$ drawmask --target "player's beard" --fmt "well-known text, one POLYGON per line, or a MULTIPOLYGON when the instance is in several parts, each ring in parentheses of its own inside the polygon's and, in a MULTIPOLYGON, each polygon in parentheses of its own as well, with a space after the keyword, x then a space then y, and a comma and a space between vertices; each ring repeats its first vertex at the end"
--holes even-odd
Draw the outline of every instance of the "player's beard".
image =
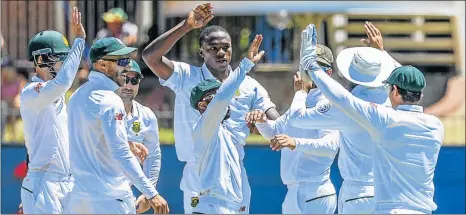
POLYGON ((120 93, 120 97, 121 97, 123 102, 126 104, 132 103, 132 99, 133 100, 135 96, 134 95, 134 90, 125 88, 124 88, 122 89, 121 89, 119 93, 120 93))

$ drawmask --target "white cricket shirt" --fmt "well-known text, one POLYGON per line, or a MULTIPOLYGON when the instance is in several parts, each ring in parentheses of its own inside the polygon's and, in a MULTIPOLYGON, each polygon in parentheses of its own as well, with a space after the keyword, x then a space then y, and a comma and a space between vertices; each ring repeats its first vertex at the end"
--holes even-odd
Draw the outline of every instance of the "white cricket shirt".
POLYGON ((159 129, 157 119, 153 111, 149 108, 140 104, 138 101, 133 100, 132 114, 127 116, 127 128, 128 140, 141 143, 148 148, 149 154, 144 161, 143 166, 143 170, 145 174, 149 179, 155 188, 157 183, 159 176, 161 165, 161 152, 159 138, 159 129))
POLYGON ((201 197, 204 195, 209 195, 227 201, 239 204, 243 199, 243 195, 242 191, 243 183, 241 171, 242 171, 242 159, 238 151, 238 146, 243 144, 240 137, 236 136, 231 132, 234 128, 224 124, 224 118, 231 100, 243 80, 245 79, 246 75, 255 64, 245 57, 241 62, 238 68, 230 73, 228 77, 218 90, 215 96, 208 106, 206 110, 195 123, 192 134, 194 142, 193 152, 195 156, 200 180, 200 185, 199 189, 201 197))
POLYGON ((67 90, 71 87, 79 67, 83 50, 85 46, 85 40, 81 38, 76 38, 67 57, 63 63, 55 78, 46 82, 35 76, 32 79, 22 90, 20 94, 20 112, 24 125, 25 144, 30 162, 27 167, 31 170, 40 170, 65 175, 70 175, 69 164, 69 149, 66 105, 64 96, 67 90))
POLYGON ((89 81, 84 84, 74 92, 69 101, 68 108, 68 114, 70 142, 70 151, 71 171, 75 178, 75 185, 72 193, 83 196, 89 196, 89 198, 126 197, 133 194, 129 183, 129 179, 147 198, 151 198, 158 193, 144 174, 136 158, 130 150, 127 137, 124 105, 121 99, 114 91, 118 89, 118 85, 101 72, 91 71, 89 75, 89 81))
POLYGON ((375 213, 392 209, 407 209, 430 213, 438 208, 433 200, 434 192, 434 185, 433 181, 435 168, 444 136, 444 128, 440 120, 435 116, 424 114, 422 106, 414 105, 400 105, 395 109, 367 102, 355 97, 334 80, 329 77, 323 71, 317 70, 310 74, 315 83, 334 106, 342 111, 369 132, 373 138, 374 152, 374 180, 376 208, 375 213))

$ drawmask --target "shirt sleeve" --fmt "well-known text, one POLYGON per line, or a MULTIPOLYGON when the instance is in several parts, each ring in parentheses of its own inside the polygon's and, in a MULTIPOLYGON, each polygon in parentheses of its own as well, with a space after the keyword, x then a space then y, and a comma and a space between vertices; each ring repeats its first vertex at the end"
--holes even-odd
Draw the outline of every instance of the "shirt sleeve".
POLYGON ((157 195, 158 193, 147 177, 146 177, 137 160, 130 150, 127 137, 124 106, 121 100, 112 101, 113 104, 109 103, 105 108, 100 115, 100 119, 104 137, 108 146, 112 156, 120 165, 129 179, 147 198, 151 198, 157 195))
POLYGON ((305 91, 297 91, 291 105, 292 112, 290 117, 289 122, 293 126, 300 128, 307 129, 338 129, 342 127, 342 122, 338 120, 339 110, 336 109, 330 102, 319 104, 315 107, 311 108, 306 108, 305 104, 307 95, 305 91))
POLYGON ((178 92, 182 92, 184 89, 184 87, 195 79, 199 74, 195 74, 199 69, 196 67, 186 63, 182 62, 172 61, 174 65, 174 70, 171 76, 166 80, 163 79, 159 77, 159 80, 162 86, 165 86, 169 88, 176 93, 178 92))
POLYGON ((333 156, 337 153, 339 148, 340 132, 335 130, 332 131, 324 132, 323 137, 314 139, 308 138, 294 138, 295 142, 296 142, 296 146, 295 150, 307 153, 314 154, 329 156, 333 156))
POLYGON ((318 70, 309 72, 312 79, 329 101, 337 108, 346 115, 348 116, 370 133, 372 137, 379 137, 380 135, 379 131, 386 123, 388 116, 388 108, 372 103, 367 102, 354 96, 342 86, 321 70, 319 68, 318 70))
POLYGON ((159 139, 159 129, 157 119, 154 113, 148 108, 146 108, 147 113, 149 114, 150 124, 151 125, 147 134, 144 139, 143 144, 149 149, 149 154, 143 164, 143 169, 145 174, 149 179, 154 186, 156 187, 159 177, 161 166, 161 151, 159 139))
POLYGON ((267 120, 266 122, 262 123, 256 123, 256 126, 260 134, 265 138, 269 140, 273 138, 274 138, 275 135, 283 133, 284 119, 285 115, 283 115, 281 116, 275 120, 267 120))
POLYGON ((272 102, 268 93, 264 87, 258 82, 255 80, 251 78, 255 83, 255 89, 254 87, 255 96, 252 107, 252 109, 257 109, 261 110, 265 112, 269 109, 272 108, 276 108, 276 105, 272 102))
POLYGON ((74 80, 78 70, 80 64, 83 51, 85 47, 85 40, 81 38, 76 38, 70 51, 67 57, 63 63, 55 78, 51 80, 46 82, 42 82, 32 83, 27 85, 21 96, 21 102, 24 107, 30 107, 36 109, 42 109, 56 100, 61 96, 63 96, 66 92, 71 86, 74 80))
POLYGON ((220 124, 224 118, 227 111, 227 108, 236 91, 244 79, 246 75, 254 65, 254 63, 245 57, 241 62, 237 69, 230 73, 227 79, 224 81, 214 97, 207 107, 204 113, 200 116, 199 120, 195 123, 192 134, 194 140, 199 140, 199 142, 196 142, 194 149, 197 155, 201 154, 206 146, 206 144, 210 143, 213 137, 219 129, 220 124))

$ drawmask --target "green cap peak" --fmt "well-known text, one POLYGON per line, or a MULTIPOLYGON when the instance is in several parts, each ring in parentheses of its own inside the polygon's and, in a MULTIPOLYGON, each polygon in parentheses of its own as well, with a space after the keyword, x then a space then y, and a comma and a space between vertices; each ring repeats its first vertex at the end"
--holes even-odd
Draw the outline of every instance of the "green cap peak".
POLYGON ((332 51, 327 46, 319 44, 317 44, 316 49, 317 60, 319 63, 320 64, 328 67, 332 67, 333 63, 334 63, 334 59, 332 51))
POLYGON ((129 72, 134 72, 138 74, 142 79, 143 77, 140 67, 136 61, 132 59, 131 58, 130 63, 127 68, 124 69, 129 72))
POLYGON ((114 37, 107 37, 98 40, 94 43, 90 49, 90 59, 93 64, 96 60, 97 60, 107 55, 110 56, 129 56, 133 52, 137 50, 137 48, 129 47, 128 47, 120 40, 114 37))
POLYGON ((417 68, 410 65, 406 66, 399 67, 395 69, 384 83, 395 85, 402 89, 404 89, 413 92, 420 92, 424 89, 426 85, 426 81, 424 76, 422 72, 418 69, 417 68))
POLYGON ((197 86, 192 89, 191 93, 190 102, 192 107, 197 110, 197 104, 202 98, 205 93, 214 89, 220 88, 221 84, 218 80, 214 79, 207 79, 198 84, 197 86))
POLYGON ((38 33, 33 36, 29 42, 28 47, 28 58, 31 63, 34 59, 34 55, 45 54, 49 54, 60 55, 65 58, 70 50, 70 47, 68 41, 64 35, 59 32, 51 30, 46 30, 38 33))

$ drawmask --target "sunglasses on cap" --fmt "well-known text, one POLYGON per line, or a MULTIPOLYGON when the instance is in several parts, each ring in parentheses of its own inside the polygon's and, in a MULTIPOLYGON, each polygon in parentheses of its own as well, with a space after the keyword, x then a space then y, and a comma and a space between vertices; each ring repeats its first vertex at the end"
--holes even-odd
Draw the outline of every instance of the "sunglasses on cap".
POLYGON ((102 59, 104 60, 113 62, 117 62, 117 65, 123 67, 125 67, 129 65, 130 64, 130 60, 132 59, 128 58, 123 58, 121 59, 102 59))

